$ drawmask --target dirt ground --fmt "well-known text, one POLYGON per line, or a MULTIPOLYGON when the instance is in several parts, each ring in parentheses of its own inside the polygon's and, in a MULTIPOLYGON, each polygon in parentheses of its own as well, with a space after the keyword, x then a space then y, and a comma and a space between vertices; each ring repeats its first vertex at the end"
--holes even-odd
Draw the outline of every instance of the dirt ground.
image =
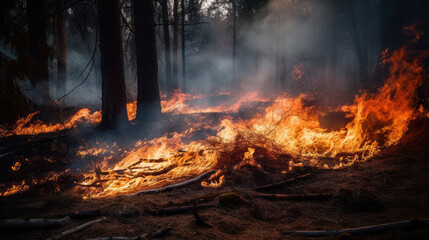
MULTIPOLYGON (((375 157, 366 162, 359 163, 347 168, 336 170, 326 170, 307 168, 283 175, 265 176, 264 183, 311 172, 311 177, 296 180, 285 186, 271 189, 264 192, 289 194, 296 193, 325 193, 335 195, 331 200, 268 200, 252 197, 252 189, 258 182, 258 176, 250 175, 240 180, 235 179, 228 181, 220 188, 204 188, 197 183, 167 192, 130 197, 121 196, 112 198, 83 200, 71 191, 55 195, 49 194, 41 195, 17 195, 0 199, 0 218, 54 218, 66 214, 86 211, 99 210, 107 215, 106 219, 86 229, 64 238, 65 239, 80 239, 115 236, 132 237, 171 226, 171 231, 161 239, 307 239, 302 237, 281 234, 285 231, 298 230, 325 230, 349 228, 406 220, 429 218, 429 121, 421 120, 412 122, 409 131, 398 145, 385 149, 375 157), (148 213, 162 208, 196 204, 215 204, 216 207, 197 211, 202 219, 212 227, 197 226, 192 212, 169 216, 154 216, 148 213), (227 206, 219 204, 219 198, 209 193, 236 192, 244 201, 231 200, 231 204, 227 206), (369 194, 367 199, 358 199, 359 203, 348 202, 347 193, 357 189, 369 194), (121 212, 130 212, 129 216, 117 214, 121 212)), ((354 237, 346 235, 318 238, 319 239, 429 239, 429 229, 415 229, 413 230, 391 230, 384 233, 354 237)), ((43 230, 11 230, 0 234, 0 239, 45 239, 92 219, 75 220, 63 227, 43 230)))

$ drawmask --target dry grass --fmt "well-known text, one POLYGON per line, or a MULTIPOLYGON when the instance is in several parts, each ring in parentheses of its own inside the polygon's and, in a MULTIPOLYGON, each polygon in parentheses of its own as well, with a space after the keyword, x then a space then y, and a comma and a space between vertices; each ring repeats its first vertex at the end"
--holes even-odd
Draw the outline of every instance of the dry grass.
MULTIPOLYGON (((354 227, 411 219, 429 217, 429 151, 427 147, 429 142, 429 121, 416 121, 411 125, 411 129, 398 146, 389 148, 370 160, 341 170, 297 169, 298 173, 282 174, 273 170, 267 175, 259 175, 250 168, 241 170, 235 177, 230 176, 223 187, 215 189, 202 187, 196 184, 168 192, 141 196, 83 200, 72 193, 66 192, 58 195, 30 196, 16 196, 0 199, 0 218, 19 218, 52 217, 68 213, 95 210, 100 210, 110 213, 108 220, 65 238, 66 239, 79 239, 108 236, 133 236, 171 226, 173 231, 163 239, 305 239, 299 237, 281 236, 281 231, 290 230, 335 229, 354 227), (365 212, 352 209, 341 204, 337 197, 327 201, 272 201, 252 198, 250 188, 291 176, 300 174, 299 171, 304 172, 310 171, 314 174, 310 178, 298 180, 284 187, 275 189, 267 192, 286 193, 338 193, 340 189, 367 189, 375 194, 382 204, 379 212, 365 212), (199 211, 200 216, 214 228, 196 227, 192 213, 173 216, 153 216, 147 213, 158 208, 177 206, 204 195, 219 192, 237 192, 249 203, 234 209, 216 208, 199 211), (119 211, 139 211, 138 217, 115 217, 119 211)), ((400 231, 390 231, 383 234, 363 236, 348 239, 425 239, 429 234, 429 230, 415 230, 406 232, 400 231)), ((2 239, 43 239, 73 227, 87 221, 82 219, 59 229, 16 233, 1 236, 2 239)), ((208 203, 215 203, 216 199, 208 198, 208 203)), ((322 239, 341 239, 335 237, 322 239)))

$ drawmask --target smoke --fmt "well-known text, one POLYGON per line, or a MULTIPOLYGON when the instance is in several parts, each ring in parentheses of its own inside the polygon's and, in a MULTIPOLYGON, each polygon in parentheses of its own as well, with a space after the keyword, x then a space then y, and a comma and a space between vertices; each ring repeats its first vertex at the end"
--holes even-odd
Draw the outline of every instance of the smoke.
MULTIPOLYGON (((350 29, 349 17, 344 10, 335 8, 331 1, 301 0, 272 0, 261 8, 254 11, 239 8, 237 27, 237 55, 235 61, 232 56, 233 47, 231 6, 227 4, 217 9, 211 8, 216 1, 209 1, 203 4, 203 9, 196 12, 197 16, 188 16, 186 30, 186 84, 181 77, 181 50, 179 47, 179 86, 192 93, 209 95, 227 91, 239 96, 249 92, 257 91, 262 95, 272 96, 286 93, 291 94, 323 92, 346 92, 352 95, 360 87, 359 64, 350 29), (298 65, 303 72, 299 79, 294 78, 294 70, 298 65), (194 24, 193 19, 200 21, 194 24)), ((67 46, 67 77, 66 96, 60 100, 61 106, 91 106, 99 108, 101 104, 101 86, 100 57, 98 51, 93 62, 84 70, 92 56, 92 49, 81 45, 77 39, 69 35, 67 46)), ((378 42, 379 36, 377 27, 365 29, 362 23, 363 7, 358 4, 357 12, 359 28, 363 30, 360 34, 367 47, 370 70, 374 69, 377 63, 376 57, 380 51, 378 42)), ((127 88, 127 99, 131 101, 136 99, 135 63, 130 62, 133 57, 128 55, 133 51, 125 49, 125 76, 127 88)), ((159 83, 162 94, 165 95, 166 86, 162 34, 162 28, 157 27, 159 67, 159 83)), ((50 94, 54 100, 60 96, 55 96, 56 64, 54 59, 50 67, 50 94)), ((30 91, 25 92, 33 101, 38 102, 39 94, 30 91)), ((366 16, 374 20, 375 14, 370 12, 366 16)), ((128 35, 124 34, 123 38, 125 43, 128 35)))
MULTIPOLYGON (((199 91, 233 91, 238 94, 256 90, 264 95, 275 94, 297 94, 301 92, 348 92, 351 96, 360 86, 359 63, 357 58, 356 49, 350 30, 350 20, 347 11, 331 4, 334 1, 288 0, 273 0, 251 17, 238 15, 236 73, 233 72, 232 44, 232 23, 231 14, 223 18, 218 18, 206 16, 204 20, 209 22, 208 31, 211 36, 209 43, 199 54, 188 56, 190 66, 186 69, 189 73, 188 86, 199 91), (303 66, 304 73, 301 79, 294 79, 293 71, 296 66, 303 66)), ((370 69, 374 69, 377 63, 376 57, 380 51, 378 47, 378 37, 376 28, 366 28, 361 24, 362 19, 358 18, 362 45, 371 45, 368 57, 370 64, 370 69), (371 32, 373 39, 368 39, 371 32)), ((355 9, 359 18, 363 14, 358 14, 367 10, 360 8, 355 9)), ((375 14, 370 12, 368 17, 375 18, 375 14)), ((222 14, 231 9, 223 9, 222 14)), ((192 27, 187 30, 192 31, 192 27)))

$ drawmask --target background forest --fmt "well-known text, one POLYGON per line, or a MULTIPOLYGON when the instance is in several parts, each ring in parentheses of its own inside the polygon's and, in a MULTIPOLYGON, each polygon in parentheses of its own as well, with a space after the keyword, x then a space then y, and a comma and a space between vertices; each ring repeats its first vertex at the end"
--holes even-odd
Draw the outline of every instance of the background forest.
MULTIPOLYGON (((307 93, 330 96, 326 101, 332 104, 349 100, 358 89, 376 87, 382 83, 384 69, 378 64, 386 53, 401 46, 404 38, 402 27, 415 23, 425 24, 429 2, 422 0, 405 1, 399 0, 353 0, 349 1, 329 0, 324 1, 308 0, 165 0, 153 1, 153 5, 131 0, 111 0, 107 1, 83 0, 36 0, 20 1, 6 0, 1 3, 1 23, 0 69, 1 79, 0 122, 10 124, 35 109, 92 106, 99 109, 103 100, 103 112, 112 111, 113 115, 124 114, 125 102, 138 100, 141 115, 156 115, 159 110, 159 95, 168 97, 175 91, 209 94, 233 91, 236 95, 255 90, 264 95, 270 95, 307 93), (102 88, 106 94, 102 98, 102 88)), ((110 119, 106 126, 114 124, 110 119)))

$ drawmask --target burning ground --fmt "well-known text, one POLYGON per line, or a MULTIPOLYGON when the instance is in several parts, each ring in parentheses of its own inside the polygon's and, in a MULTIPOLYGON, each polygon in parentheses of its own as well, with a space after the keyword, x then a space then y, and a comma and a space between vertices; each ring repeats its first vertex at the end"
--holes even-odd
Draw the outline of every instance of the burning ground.
MULTIPOLYGON (((164 238, 214 239, 243 238, 249 239, 296 238, 284 233, 291 230, 340 229, 428 217, 429 209, 427 150, 429 124, 427 109, 418 102, 417 89, 427 82, 423 62, 428 57, 429 51, 414 51, 408 45, 389 54, 382 62, 391 69, 384 85, 376 91, 359 93, 351 104, 334 107, 322 107, 315 96, 302 94, 295 97, 286 94, 275 98, 264 97, 254 92, 237 97, 230 93, 208 96, 188 94, 178 92, 161 103, 166 121, 148 129, 139 127, 137 122, 116 132, 101 133, 90 126, 99 123, 101 112, 87 109, 60 113, 63 120, 58 123, 42 120, 50 114, 36 112, 18 121, 13 128, 2 128, 2 169, 8 169, 1 186, 2 218, 61 218, 68 214, 78 213, 72 222, 58 229, 35 230, 4 235, 11 238, 47 238, 86 221, 81 219, 84 211, 93 217, 107 216, 89 228, 70 235, 69 239, 77 239, 110 236, 136 236, 161 229, 172 228, 164 238), (180 188, 164 189, 192 180, 196 180, 180 188), (282 181, 282 184, 261 188, 257 187, 282 181)), ((423 238, 429 233, 425 229, 407 232, 391 231, 375 236, 382 239, 410 239, 423 238)), ((135 116, 135 103, 128 103, 128 117, 131 121, 135 116)))

